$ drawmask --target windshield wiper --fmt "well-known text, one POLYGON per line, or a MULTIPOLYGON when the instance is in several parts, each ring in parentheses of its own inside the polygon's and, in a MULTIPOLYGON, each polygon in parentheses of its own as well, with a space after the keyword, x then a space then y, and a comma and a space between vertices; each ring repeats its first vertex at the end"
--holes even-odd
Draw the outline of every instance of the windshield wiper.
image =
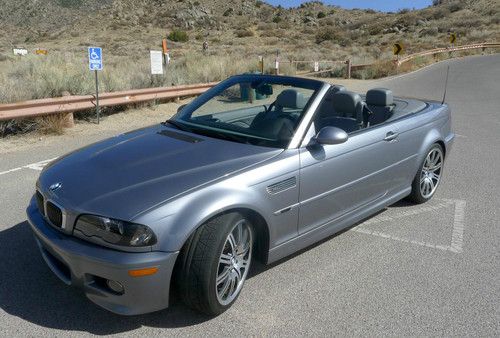
POLYGON ((213 130, 199 128, 197 128, 192 132, 199 134, 201 134, 206 136, 218 138, 226 140, 233 141, 240 143, 247 143, 247 141, 245 137, 233 135, 233 134, 215 131, 213 130))

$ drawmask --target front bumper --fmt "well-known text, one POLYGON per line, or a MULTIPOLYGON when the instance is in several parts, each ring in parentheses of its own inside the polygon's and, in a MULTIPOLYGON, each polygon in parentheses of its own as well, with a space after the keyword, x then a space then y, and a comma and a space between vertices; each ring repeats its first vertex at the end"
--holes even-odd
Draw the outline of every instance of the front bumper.
POLYGON ((51 227, 38 211, 34 199, 32 199, 27 209, 27 216, 42 255, 50 269, 67 285, 72 285, 82 288, 89 299, 98 305, 112 312, 123 315, 136 315, 156 311, 168 307, 170 280, 178 252, 159 252, 131 253, 118 251, 99 246, 62 233, 51 227), (138 277, 131 277, 127 271, 156 266, 159 270, 153 275, 138 277), (106 286, 105 280, 118 281, 124 288, 123 294, 118 294, 106 286))

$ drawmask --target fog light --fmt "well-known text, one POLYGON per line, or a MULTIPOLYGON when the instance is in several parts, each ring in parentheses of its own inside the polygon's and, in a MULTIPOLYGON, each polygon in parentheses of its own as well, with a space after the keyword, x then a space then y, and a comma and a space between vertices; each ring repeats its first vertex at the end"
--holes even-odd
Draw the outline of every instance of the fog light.
POLYGON ((118 294, 123 294, 124 292, 124 288, 119 282, 111 280, 106 280, 106 285, 114 292, 118 294))

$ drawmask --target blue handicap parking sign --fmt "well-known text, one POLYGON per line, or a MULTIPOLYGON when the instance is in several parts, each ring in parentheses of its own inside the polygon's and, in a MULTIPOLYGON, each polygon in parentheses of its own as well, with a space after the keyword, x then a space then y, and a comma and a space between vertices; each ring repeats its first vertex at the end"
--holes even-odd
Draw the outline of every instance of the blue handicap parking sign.
POLYGON ((89 69, 92 70, 99 70, 99 71, 103 69, 102 56, 102 49, 99 47, 89 47, 88 49, 89 65, 89 69))

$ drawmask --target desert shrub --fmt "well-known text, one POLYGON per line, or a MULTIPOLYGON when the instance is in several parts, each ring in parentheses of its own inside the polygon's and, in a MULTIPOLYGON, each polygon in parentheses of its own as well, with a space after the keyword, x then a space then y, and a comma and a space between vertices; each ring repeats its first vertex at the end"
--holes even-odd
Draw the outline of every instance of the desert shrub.
POLYGON ((382 33, 382 32, 386 27, 387 26, 383 23, 375 23, 375 24, 370 26, 368 29, 369 34, 372 35, 378 35, 382 33))
POLYGON ((234 9, 230 8, 226 10, 223 14, 223 16, 227 17, 228 16, 231 14, 232 14, 233 10, 234 9))
POLYGON ((460 10, 464 9, 465 6, 464 3, 458 1, 456 2, 451 3, 447 6, 449 10, 449 11, 453 13, 454 12, 460 11, 460 10))
POLYGON ((70 8, 75 8, 79 7, 83 4, 83 0, 58 0, 59 4, 63 7, 70 8))
POLYGON ((264 3, 263 1, 259 0, 257 0, 255 4, 257 8, 260 8, 264 3))
POLYGON ((324 12, 320 11, 317 15, 317 18, 320 19, 326 17, 326 14, 324 12))
POLYGON ((277 16, 273 17, 272 21, 275 23, 279 23, 283 20, 282 19, 280 16, 277 16))
POLYGON ((395 74, 396 68, 392 60, 381 60, 374 63, 369 67, 359 70, 353 72, 352 75, 353 78, 364 79, 371 79, 384 77, 395 74))
POLYGON ((67 123, 63 114, 54 114, 39 118, 36 122, 37 126, 37 130, 43 134, 55 134, 59 135, 63 134, 66 124, 67 123))
POLYGON ((235 31, 235 35, 239 38, 248 37, 254 36, 254 32, 250 30, 246 29, 240 29, 235 31))
POLYGON ((350 45, 351 41, 347 36, 342 34, 342 32, 337 29, 335 29, 331 27, 327 27, 327 28, 321 30, 316 33, 315 40, 317 44, 319 44, 325 41, 331 41, 340 45, 344 47, 350 45))
POLYGON ((406 26, 411 26, 415 25, 419 18, 416 13, 410 12, 403 15, 399 18, 398 18, 396 22, 401 25, 406 26))
POLYGON ((189 41, 189 37, 187 33, 187 32, 180 30, 174 30, 170 32, 168 36, 168 39, 175 42, 185 42, 189 41))
POLYGON ((432 19, 437 20, 442 19, 450 14, 450 12, 448 8, 442 7, 438 7, 440 8, 436 8, 434 11, 430 12, 430 15, 426 18, 428 19, 432 19))

